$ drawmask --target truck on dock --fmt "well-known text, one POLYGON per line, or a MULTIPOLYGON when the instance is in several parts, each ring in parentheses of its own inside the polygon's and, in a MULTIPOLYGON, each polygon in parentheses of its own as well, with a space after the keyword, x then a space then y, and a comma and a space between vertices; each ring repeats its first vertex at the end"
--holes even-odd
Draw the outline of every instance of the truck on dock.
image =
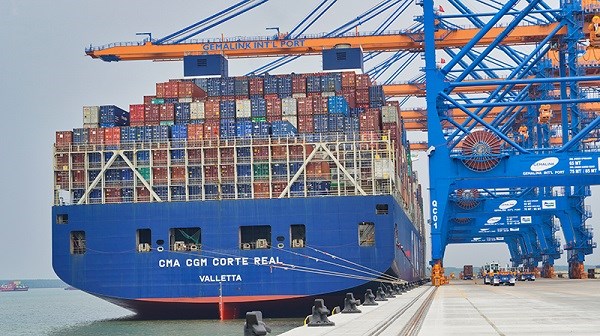
POLYGON ((473 280, 473 265, 465 265, 463 266, 462 279, 465 280, 473 280))

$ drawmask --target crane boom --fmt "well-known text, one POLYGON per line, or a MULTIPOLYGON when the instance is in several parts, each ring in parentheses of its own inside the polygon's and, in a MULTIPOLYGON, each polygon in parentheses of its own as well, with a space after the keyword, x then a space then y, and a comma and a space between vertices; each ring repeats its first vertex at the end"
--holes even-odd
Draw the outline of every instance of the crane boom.
MULTIPOLYGON (((270 37, 262 37, 255 39, 244 38, 232 39, 214 39, 201 42, 190 41, 174 44, 154 44, 149 41, 144 43, 138 42, 115 43, 104 46, 87 48, 86 54, 93 58, 97 58, 106 61, 159 60, 178 60, 187 55, 216 54, 221 54, 229 58, 320 54, 322 50, 334 48, 339 45, 348 45, 352 47, 360 47, 365 51, 387 51, 408 50, 418 52, 423 51, 423 32, 400 32, 395 34, 364 35, 333 37, 300 37, 296 39, 274 39, 270 37)), ((556 27, 557 23, 547 25, 525 26, 516 27, 504 41, 506 45, 530 44, 543 40, 556 27)), ((436 48, 449 48, 462 47, 480 31, 479 27, 459 30, 438 30, 436 34, 437 43, 436 48)), ((494 28, 480 41, 479 45, 486 45, 490 43, 503 31, 502 27, 494 28)), ((559 30, 559 35, 565 35, 566 29, 559 30)))

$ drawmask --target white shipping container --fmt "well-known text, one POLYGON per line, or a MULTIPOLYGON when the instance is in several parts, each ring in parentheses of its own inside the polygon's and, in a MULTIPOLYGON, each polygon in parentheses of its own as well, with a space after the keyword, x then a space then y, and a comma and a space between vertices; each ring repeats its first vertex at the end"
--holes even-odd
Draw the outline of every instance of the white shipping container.
POLYGON ((375 178, 378 179, 389 179, 391 175, 392 177, 393 172, 392 168, 393 166, 391 160, 387 159, 375 159, 374 164, 374 170, 375 178))
POLYGON ((251 101, 248 99, 240 99, 236 100, 236 118, 251 118, 251 101))
POLYGON ((321 95, 323 97, 327 97, 334 96, 337 94, 334 92, 322 92, 321 95))
POLYGON ((296 116, 297 114, 297 102, 295 98, 284 98, 281 100, 282 104, 282 115, 285 116, 296 116))
POLYGON ((83 126, 83 128, 100 128, 99 123, 84 123, 83 126))
POLYGON ((191 102, 190 105, 190 118, 193 119, 204 119, 205 117, 204 101, 197 101, 195 102, 191 102))
POLYGON ((305 98, 308 96, 304 93, 294 93, 293 95, 292 93, 292 98, 305 98))
POLYGON ((99 122, 99 110, 100 110, 99 106, 84 106, 83 109, 83 123, 86 124, 98 124, 99 122))
POLYGON ((291 115, 293 116, 284 116, 283 115, 282 120, 287 121, 297 129, 297 116, 295 115, 291 115))
POLYGON ((382 122, 385 123, 389 123, 398 122, 398 111, 396 107, 394 106, 383 106, 382 109, 382 122))
POLYGON ((190 98, 179 98, 178 101, 180 103, 189 103, 193 102, 193 98, 189 97, 190 98))

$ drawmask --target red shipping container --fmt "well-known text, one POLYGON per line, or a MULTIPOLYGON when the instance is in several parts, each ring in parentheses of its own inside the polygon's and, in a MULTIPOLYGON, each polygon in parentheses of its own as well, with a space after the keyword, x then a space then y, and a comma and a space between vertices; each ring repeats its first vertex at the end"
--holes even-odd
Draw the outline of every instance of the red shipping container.
POLYGON ((135 122, 131 121, 130 122, 130 126, 142 126, 149 125, 144 122, 136 121, 135 122))
POLYGON ((57 185, 62 189, 68 189, 69 185, 69 173, 67 172, 55 172, 55 179, 56 185, 57 185))
POLYGON ((178 82, 178 98, 187 98, 204 99, 207 97, 207 93, 199 87, 193 82, 190 81, 178 82))
POLYGON ((304 156, 304 150, 305 146, 301 145, 295 145, 289 147, 290 154, 290 158, 298 159, 299 158, 303 158, 304 156))
MULTIPOLYGON (((382 130, 385 131, 389 131, 389 135, 390 139, 391 140, 397 144, 398 144, 399 132, 398 124, 395 122, 391 122, 393 123, 382 123, 382 130)), ((383 132, 386 133, 388 132, 383 132)))
POLYGON ((205 124, 202 123, 198 124, 189 124, 187 125, 187 129, 188 141, 199 141, 203 140, 204 136, 203 137, 204 131, 204 125, 205 124))
POLYGON ((307 92, 307 97, 311 97, 309 98, 315 97, 319 97, 323 96, 321 94, 321 92, 309 92, 308 94, 307 92))
POLYGON ((357 74, 356 77, 356 88, 359 89, 368 89, 371 85, 371 81, 368 74, 357 74))
POLYGON ((267 118, 272 117, 279 117, 279 119, 281 119, 282 113, 282 103, 280 99, 278 98, 265 98, 266 100, 266 114, 267 118))
POLYGON ((205 162, 217 162, 218 156, 218 149, 216 148, 205 148, 204 151, 204 158, 205 162))
POLYGON ((221 159, 221 163, 226 163, 233 162, 234 158, 234 152, 235 154, 234 148, 221 148, 220 153, 221 159))
POLYGON ((343 72, 342 75, 342 88, 344 89, 348 88, 354 90, 355 87, 356 89, 356 74, 353 72, 343 72))
POLYGON ((156 98, 165 98, 165 83, 156 83, 156 98))
POLYGON ((271 154, 273 158, 280 159, 285 159, 287 155, 287 151, 285 146, 279 146, 275 145, 271 147, 271 154))
POLYGON ((135 124, 139 124, 139 123, 143 124, 145 119, 145 110, 146 106, 143 104, 132 104, 129 109, 130 113, 130 125, 135 124))
POLYGON ((112 127, 110 128, 106 128, 104 132, 104 143, 108 145, 116 145, 120 144, 121 132, 119 131, 121 131, 120 127, 112 127))
POLYGON ((380 138, 379 134, 377 132, 369 131, 360 131, 360 140, 363 141, 378 141, 380 138))
POLYGON ((72 173, 72 178, 73 186, 77 188, 80 188, 85 186, 85 170, 73 170, 72 173))
POLYGON ((292 78, 292 93, 306 93, 306 77, 301 75, 293 75, 292 78))
POLYGON ((122 202, 122 197, 121 188, 107 188, 103 191, 105 191, 105 201, 108 203, 118 203, 122 202))
POLYGON ((174 104, 165 104, 161 105, 160 112, 160 121, 174 121, 175 117, 175 109, 174 104))
POLYGON ((266 100, 271 99, 279 99, 279 98, 278 94, 265 94, 263 98, 266 100))
POLYGON ((297 98, 297 112, 299 116, 312 116, 314 113, 313 109, 312 98, 297 98))
POLYGON ((157 98, 155 97, 157 96, 144 96, 143 101, 144 104, 147 105, 151 104, 153 99, 157 98))
POLYGON ((149 202, 151 199, 150 193, 148 189, 147 188, 142 186, 143 187, 137 187, 136 189, 137 197, 137 201, 140 202, 149 202))
POLYGON ((327 114, 328 112, 328 97, 313 97, 312 99, 313 113, 316 114, 327 114))
POLYGON ((218 99, 209 99, 204 103, 205 118, 208 119, 218 120, 220 117, 220 100, 218 99))
POLYGON ((153 167, 152 170, 152 174, 153 184, 163 184, 161 185, 167 184, 168 180, 168 168, 166 167, 153 167))
POLYGON ((165 91, 165 98, 178 98, 179 92, 179 82, 175 81, 169 81, 171 82, 164 83, 165 91))
POLYGON ((89 135, 88 139, 90 144, 101 144, 105 142, 105 129, 103 128, 90 128, 88 133, 89 135))
POLYGON ((229 180, 233 180, 235 177, 235 169, 234 165, 221 165, 220 169, 221 171, 221 178, 224 179, 229 180))
POLYGON ((381 117, 380 110, 376 109, 367 109, 364 113, 360 114, 359 119, 359 129, 363 131, 381 131, 381 117))
POLYGON ((299 116, 298 117, 298 128, 297 128, 299 133, 313 133, 314 131, 314 119, 312 115, 301 115, 299 116))
POLYGON ((57 131, 56 134, 56 145, 59 146, 63 146, 72 144, 73 140, 73 132, 71 131, 57 131))
POLYGON ((204 124, 204 138, 207 139, 219 139, 220 135, 219 133, 220 129, 220 124, 218 120, 207 120, 204 124))
POLYGON ((171 182, 185 182, 186 172, 186 167, 183 167, 179 166, 177 167, 171 167, 171 182))
POLYGON ((280 115, 278 116, 267 116, 266 119, 267 122, 271 123, 275 121, 278 121, 282 120, 282 116, 280 115))
POLYGON ((262 146, 258 147, 254 147, 253 150, 253 155, 255 159, 264 159, 268 158, 269 154, 269 150, 267 146, 262 146))
POLYGON ((253 186, 254 190, 254 198, 269 198, 270 194, 269 182, 254 182, 253 186))
POLYGON ((188 161, 190 164, 194 164, 201 163, 201 158, 202 160, 201 153, 202 149, 188 149, 188 161))
POLYGON ((160 115, 161 105, 155 104, 151 104, 153 105, 145 105, 145 112, 144 119, 147 124, 150 123, 158 123, 160 120, 160 115))
POLYGON ((358 89, 355 91, 356 95, 356 104, 369 104, 369 93, 368 89, 358 89))
POLYGON ((218 179, 218 169, 217 165, 205 165, 204 168, 204 177, 206 181, 217 181, 218 179))
POLYGON ((264 89, 264 82, 263 78, 259 77, 253 77, 249 79, 249 94, 252 95, 263 95, 264 89))
POLYGON ((167 151, 165 150, 153 150, 152 152, 152 156, 153 164, 166 164, 167 162, 167 151))
POLYGON ((55 156, 55 169, 60 170, 68 170, 69 166, 69 154, 59 154, 55 156))
POLYGON ((85 164, 85 154, 83 153, 73 153, 71 156, 71 157, 73 168, 83 168, 85 164))

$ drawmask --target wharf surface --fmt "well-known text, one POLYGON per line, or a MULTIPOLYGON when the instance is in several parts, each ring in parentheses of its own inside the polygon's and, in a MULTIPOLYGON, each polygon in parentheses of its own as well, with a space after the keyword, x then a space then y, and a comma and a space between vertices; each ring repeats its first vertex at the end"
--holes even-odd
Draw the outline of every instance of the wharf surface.
MULTIPOLYGON (((303 326, 281 334, 286 336, 315 335, 382 335, 563 335, 567 334, 580 335, 600 335, 600 280, 539 279, 532 282, 517 282, 515 286, 502 286, 496 287, 482 284, 482 280, 467 281, 455 280, 436 289, 428 284, 417 288, 375 306, 360 306, 361 314, 336 314, 328 318, 336 324, 330 327, 311 327, 303 326), (430 292, 432 300, 428 309, 426 305, 430 292)), ((334 304, 325 302, 330 310, 334 304)), ((354 295, 362 300, 362 295, 354 295)))

